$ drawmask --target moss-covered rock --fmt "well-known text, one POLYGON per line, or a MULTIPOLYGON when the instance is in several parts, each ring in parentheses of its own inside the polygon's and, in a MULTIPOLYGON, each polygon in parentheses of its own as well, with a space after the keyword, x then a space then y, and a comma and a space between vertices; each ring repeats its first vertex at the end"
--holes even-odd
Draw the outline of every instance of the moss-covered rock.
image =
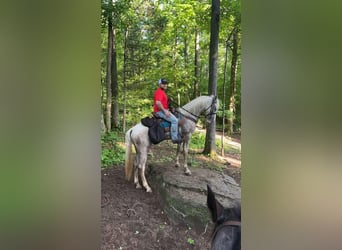
POLYGON ((241 190, 237 183, 230 177, 218 172, 212 170, 200 168, 192 169, 192 176, 185 176, 180 168, 176 168, 168 166, 163 166, 153 165, 155 166, 150 166, 148 178, 154 192, 158 192, 159 195, 165 210, 170 220, 176 223, 180 223, 185 224, 201 233, 209 225, 211 224, 211 218, 206 204, 207 194, 207 183, 211 186, 213 190, 216 194, 218 199, 224 206, 228 207, 232 206, 235 201, 241 199, 241 190))

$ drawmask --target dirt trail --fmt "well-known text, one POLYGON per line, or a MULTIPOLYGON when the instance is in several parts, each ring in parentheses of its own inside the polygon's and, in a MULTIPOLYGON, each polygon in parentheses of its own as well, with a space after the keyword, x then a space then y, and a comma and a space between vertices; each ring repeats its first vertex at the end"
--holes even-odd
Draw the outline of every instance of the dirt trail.
MULTIPOLYGON (((195 232, 195 230, 182 225, 175 225, 170 222, 162 208, 157 191, 150 193, 135 189, 133 182, 127 182, 124 177, 124 165, 119 165, 101 171, 101 180, 102 184, 101 188, 102 234, 102 244, 101 249, 105 250, 120 249, 159 249, 176 250, 199 249, 197 250, 209 249, 211 233, 211 227, 209 226, 201 233, 195 232)), ((227 163, 225 166, 224 172, 234 178, 239 184, 241 175, 240 166, 240 155, 231 155, 227 154, 225 157, 227 163)), ((170 153, 170 144, 164 142, 152 148, 153 154, 157 155, 162 150, 166 150, 170 153)), ((192 153, 191 157, 196 158, 196 161, 201 161, 203 157, 200 155, 192 153)), ((203 158, 203 165, 207 165, 207 160, 203 158)), ((169 161, 170 166, 175 163, 169 161)))

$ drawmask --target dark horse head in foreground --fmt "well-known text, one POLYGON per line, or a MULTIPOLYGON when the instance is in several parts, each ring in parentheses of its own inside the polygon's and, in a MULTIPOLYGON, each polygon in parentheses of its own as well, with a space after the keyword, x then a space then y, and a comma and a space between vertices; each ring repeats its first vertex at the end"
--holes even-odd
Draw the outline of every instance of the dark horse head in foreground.
POLYGON ((241 207, 240 203, 236 204, 233 208, 224 208, 216 199, 214 194, 208 184, 206 189, 208 190, 207 197, 207 205, 211 213, 213 222, 215 223, 215 227, 212 238, 211 249, 214 250, 236 250, 241 249, 241 207))

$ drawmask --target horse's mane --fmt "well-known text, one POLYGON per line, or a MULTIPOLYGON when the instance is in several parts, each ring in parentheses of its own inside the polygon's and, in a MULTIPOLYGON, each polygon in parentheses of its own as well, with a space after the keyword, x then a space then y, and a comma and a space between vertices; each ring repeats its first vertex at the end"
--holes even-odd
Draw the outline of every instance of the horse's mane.
POLYGON ((212 98, 212 96, 207 96, 203 95, 196 98, 188 103, 184 105, 180 111, 186 111, 190 112, 195 115, 198 116, 203 109, 203 108, 207 108, 208 104, 208 98, 212 98))

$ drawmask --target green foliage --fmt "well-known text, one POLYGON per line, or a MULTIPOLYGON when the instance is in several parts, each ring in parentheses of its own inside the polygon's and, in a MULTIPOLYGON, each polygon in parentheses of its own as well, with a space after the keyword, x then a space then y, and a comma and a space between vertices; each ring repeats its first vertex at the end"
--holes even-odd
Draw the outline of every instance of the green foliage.
MULTIPOLYGON (((233 114, 230 110, 224 110, 224 114, 225 118, 226 119, 230 118, 233 114)), ((217 120, 222 119, 223 115, 223 111, 222 109, 217 111, 217 115, 215 116, 217 116, 217 120)))
POLYGON ((191 150, 192 149, 203 149, 205 142, 205 134, 203 133, 196 132, 194 133, 193 134, 191 138, 190 145, 191 150))
POLYGON ((196 158, 190 157, 189 162, 188 160, 188 164, 192 167, 197 168, 195 167, 200 167, 200 162, 195 159, 196 158))
POLYGON ((190 245, 195 245, 195 240, 191 238, 188 238, 187 241, 190 245))
POLYGON ((104 168, 114 165, 123 163, 125 159, 125 152, 124 148, 118 144, 124 140, 118 136, 120 135, 116 132, 112 132, 110 133, 106 133, 101 135, 101 167, 104 168))
MULTIPOLYGON (((208 62, 210 35, 210 12, 211 4, 207 1, 184 0, 166 1, 149 1, 125 0, 115 1, 101 0, 101 19, 102 23, 101 36, 102 41, 101 66, 101 78, 103 97, 102 107, 105 111, 106 83, 106 60, 108 36, 106 26, 111 13, 116 36, 117 73, 119 88, 119 100, 121 122, 123 117, 124 96, 126 96, 126 124, 133 124, 152 112, 152 105, 153 93, 157 86, 157 80, 162 77, 169 79, 168 95, 176 100, 179 94, 181 106, 192 99, 195 79, 194 75, 195 35, 197 30, 200 35, 199 67, 200 71, 199 88, 200 94, 206 94, 208 90, 208 62), (124 58, 125 43, 127 47, 127 52, 124 58), (123 94, 126 87, 126 95, 123 94), (124 62, 126 66, 124 73, 124 62)), ((228 88, 230 72, 228 72, 228 79, 223 83, 223 68, 225 55, 225 41, 235 26, 240 28, 241 17, 240 0, 222 0, 221 5, 220 28, 218 63, 218 77, 217 88, 219 99, 223 100, 223 84, 228 88)), ((240 116, 242 106, 238 103, 236 107, 234 128, 238 130, 241 125, 240 116)), ((236 101, 240 101, 241 70, 238 66, 238 73, 236 85, 236 101)), ((229 61, 226 68, 230 69, 229 61)), ((220 118, 216 122, 221 123, 220 118)), ((226 113, 226 117, 231 114, 226 113)))

